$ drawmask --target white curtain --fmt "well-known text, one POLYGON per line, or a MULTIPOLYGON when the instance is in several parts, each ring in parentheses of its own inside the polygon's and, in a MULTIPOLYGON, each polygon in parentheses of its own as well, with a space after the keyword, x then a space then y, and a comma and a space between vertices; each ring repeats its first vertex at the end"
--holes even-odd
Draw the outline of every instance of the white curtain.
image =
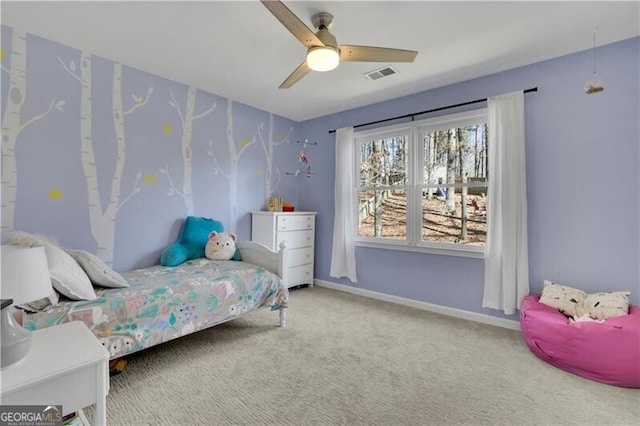
POLYGON ((355 162, 355 148, 353 127, 347 127, 336 130, 335 157, 335 199, 334 222, 332 255, 330 271, 330 276, 337 278, 348 277, 353 283, 357 282, 356 271, 355 248, 354 244, 357 212, 355 202, 355 186, 353 170, 355 162))
POLYGON ((483 307, 503 310, 505 314, 513 314, 529 291, 528 267, 527 214, 525 158, 524 123, 524 93, 520 91, 493 97, 488 99, 489 123, 489 142, 488 153, 490 168, 487 213, 487 223, 488 231, 485 252, 485 278, 483 307))

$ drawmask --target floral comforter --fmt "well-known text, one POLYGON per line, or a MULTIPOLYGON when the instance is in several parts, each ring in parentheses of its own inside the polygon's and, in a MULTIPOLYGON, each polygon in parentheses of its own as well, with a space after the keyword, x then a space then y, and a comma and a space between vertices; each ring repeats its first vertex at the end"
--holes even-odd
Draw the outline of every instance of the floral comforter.
POLYGON ((26 315, 23 321, 26 328, 35 330, 74 320, 82 320, 109 351, 113 359, 233 319, 263 306, 271 306, 272 310, 288 306, 288 290, 279 277, 263 268, 248 263, 235 261, 216 261, 205 259, 195 259, 174 267, 154 266, 123 273, 131 287, 114 289, 96 288, 97 299, 90 301, 61 301, 51 310, 26 315))

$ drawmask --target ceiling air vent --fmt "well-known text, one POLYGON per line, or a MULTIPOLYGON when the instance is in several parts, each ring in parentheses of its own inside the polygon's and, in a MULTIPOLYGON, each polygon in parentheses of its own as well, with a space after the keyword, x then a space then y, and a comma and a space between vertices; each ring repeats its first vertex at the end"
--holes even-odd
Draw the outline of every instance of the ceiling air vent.
POLYGON ((387 66, 382 68, 365 73, 364 75, 371 80, 375 80, 392 75, 397 73, 397 72, 394 68, 390 66, 387 66))

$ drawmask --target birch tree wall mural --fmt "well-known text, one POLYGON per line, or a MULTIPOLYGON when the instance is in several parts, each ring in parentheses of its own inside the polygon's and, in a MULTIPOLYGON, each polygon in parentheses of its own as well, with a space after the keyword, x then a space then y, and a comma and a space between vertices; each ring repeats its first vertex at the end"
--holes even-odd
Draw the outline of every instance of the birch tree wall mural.
POLYGON ((193 215, 195 211, 194 205, 192 183, 192 156, 193 122, 210 114, 216 109, 215 101, 210 108, 199 114, 195 114, 196 88, 189 86, 187 92, 187 98, 186 103, 184 115, 172 91, 170 91, 171 100, 169 102, 170 106, 175 109, 179 117, 182 129, 181 142, 181 148, 183 163, 183 171, 182 190, 179 190, 173 181, 168 165, 160 168, 160 172, 167 176, 168 182, 170 187, 169 194, 170 196, 175 194, 181 197, 184 201, 186 209, 187 215, 193 215))
POLYGON ((276 190, 283 175, 278 168, 276 171, 275 182, 273 182, 273 171, 274 149, 277 146, 285 143, 289 143, 289 138, 293 130, 293 126, 286 135, 281 133, 277 135, 277 140, 274 139, 274 117, 272 113, 269 113, 269 124, 267 136, 264 133, 264 123, 260 122, 258 125, 258 135, 266 158, 265 177, 265 198, 268 199, 276 190))
POLYGON ((124 109, 122 97, 122 64, 114 62, 113 69, 112 108, 114 126, 116 138, 117 155, 116 166, 110 184, 109 198, 103 208, 100 196, 100 185, 92 137, 92 60, 91 55, 83 51, 80 57, 80 74, 77 73, 75 64, 72 60, 67 65, 59 58, 65 69, 71 76, 79 81, 81 87, 80 114, 81 161, 84 172, 88 194, 91 231, 98 246, 96 255, 109 265, 113 262, 116 217, 119 210, 128 200, 140 191, 139 182, 142 174, 138 173, 130 194, 121 199, 122 174, 124 169, 126 154, 126 145, 124 125, 124 117, 147 103, 153 91, 153 87, 149 87, 144 98, 136 95, 132 95, 133 103, 129 108, 124 109))
POLYGON ((292 199, 298 194, 294 180, 280 182, 281 175, 276 167, 296 161, 290 150, 275 148, 288 142, 295 125, 292 121, 232 100, 74 48, 2 25, 0 39, 2 131, 1 149, 2 201, 2 239, 7 242, 13 230, 40 234, 58 242, 64 249, 83 249, 94 253, 118 272, 158 264, 162 250, 174 241, 187 215, 196 215, 221 220, 229 231, 250 239, 250 212, 264 207, 264 196, 278 189, 281 196, 292 199), (157 183, 158 169, 167 180, 162 186, 157 183))
POLYGON ((255 143, 255 139, 251 141, 247 139, 243 139, 240 144, 240 148, 238 151, 236 141, 234 136, 233 105, 233 101, 227 98, 227 117, 226 136, 230 159, 229 172, 225 172, 219 163, 215 155, 213 139, 209 139, 209 146, 208 155, 214 160, 214 174, 220 174, 229 179, 229 195, 230 217, 230 222, 227 227, 229 232, 235 233, 239 212, 237 187, 239 162, 242 155, 246 149, 255 143))
POLYGON ((24 129, 49 115, 54 108, 62 112, 65 102, 61 100, 52 99, 47 109, 43 112, 23 122, 22 117, 22 109, 26 99, 27 90, 26 71, 26 56, 27 52, 26 43, 27 34, 14 29, 12 36, 10 55, 10 69, 3 67, 2 71, 9 74, 9 91, 2 123, 2 191, 1 200, 2 215, 1 228, 3 232, 13 230, 14 226, 16 197, 18 181, 17 166, 15 153, 18 136, 24 129))
POLYGON ((246 139, 242 140, 240 150, 236 150, 236 143, 233 131, 233 101, 229 99, 227 103, 227 138, 230 155, 230 164, 231 174, 229 179, 230 181, 230 213, 231 221, 230 226, 231 232, 235 233, 237 221, 239 215, 238 206, 237 181, 238 167, 241 156, 245 150, 255 142, 255 140, 250 142, 246 139))

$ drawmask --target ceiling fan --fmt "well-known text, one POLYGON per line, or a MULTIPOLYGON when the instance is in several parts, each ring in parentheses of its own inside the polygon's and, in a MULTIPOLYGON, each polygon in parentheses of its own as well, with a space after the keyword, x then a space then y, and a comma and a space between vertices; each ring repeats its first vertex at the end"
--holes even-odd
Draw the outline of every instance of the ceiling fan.
POLYGON ((308 27, 280 1, 268 0, 261 0, 265 7, 307 48, 306 60, 300 65, 284 81, 278 88, 288 88, 292 86, 312 70, 319 71, 329 71, 336 68, 341 61, 362 62, 413 62, 418 53, 417 51, 390 48, 350 45, 338 45, 336 39, 329 31, 333 23, 333 15, 327 12, 320 12, 313 15, 311 19, 313 25, 317 30, 316 34, 308 27))

